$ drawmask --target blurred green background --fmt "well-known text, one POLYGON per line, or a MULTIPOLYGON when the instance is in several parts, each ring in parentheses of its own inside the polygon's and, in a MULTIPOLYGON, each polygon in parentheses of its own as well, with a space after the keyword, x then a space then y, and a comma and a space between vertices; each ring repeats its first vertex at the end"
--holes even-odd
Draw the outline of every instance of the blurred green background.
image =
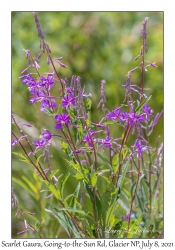
MULTIPOLYGON (((66 78, 70 81, 72 75, 80 76, 82 84, 85 87, 86 93, 92 93, 92 121, 96 122, 100 121, 103 115, 100 109, 96 109, 100 98, 100 83, 102 79, 106 80, 105 90, 106 89, 107 108, 111 110, 120 105, 124 99, 125 89, 120 86, 125 83, 127 72, 140 64, 140 60, 134 61, 134 58, 139 54, 142 41, 140 34, 143 18, 150 17, 147 26, 147 38, 148 52, 144 59, 156 63, 158 67, 156 68, 149 67, 145 75, 145 87, 152 88, 146 92, 148 96, 152 95, 149 105, 153 109, 155 114, 163 109, 163 12, 38 12, 38 16, 45 36, 45 40, 50 46, 52 53, 52 58, 63 56, 63 63, 67 65, 67 69, 57 66, 58 72, 62 78, 66 78)), ((53 133, 55 132, 53 120, 39 110, 40 104, 29 105, 29 99, 30 95, 25 85, 22 84, 19 78, 23 70, 27 67, 27 63, 23 49, 30 49, 33 56, 39 55, 39 40, 32 12, 12 12, 12 109, 19 119, 18 122, 22 119, 34 125, 34 128, 22 128, 29 136, 32 141, 40 136, 42 128, 49 128, 53 133)), ((38 217, 40 221, 45 220, 42 234, 46 237, 50 238, 53 232, 46 232, 50 222, 45 214, 44 209, 45 204, 41 204, 40 200, 45 194, 40 193, 41 183, 38 182, 34 191, 26 182, 24 176, 29 176, 31 183, 35 182, 36 177, 31 166, 18 162, 17 157, 12 157, 12 174, 17 180, 12 183, 19 200, 20 205, 26 210, 33 211, 37 216, 32 218, 35 222, 38 217), (30 194, 25 188, 21 188, 24 183, 31 190, 30 194)), ((53 169, 60 167, 64 174, 68 172, 68 167, 63 159, 66 156, 57 150, 59 144, 55 139, 51 154, 53 155, 52 162, 53 169)), ((159 134, 163 141, 163 118, 161 118, 149 140, 154 147, 159 134)), ((23 222, 15 217, 15 210, 12 214, 13 221, 12 237, 17 238, 16 233, 23 228, 23 222)), ((40 73, 53 71, 51 67, 46 64, 46 58, 44 54, 40 61, 40 73)), ((141 72, 138 70, 132 74, 132 84, 141 85, 141 72)), ((71 187, 75 189, 74 179, 70 177, 67 187, 67 193, 71 187)), ((59 90, 58 84, 55 84, 52 93, 56 94, 59 90)), ((112 133, 119 137, 118 132, 112 127, 112 133)), ((18 147, 12 150, 21 151, 18 147)), ((138 94, 134 94, 133 97, 138 98, 138 94)), ((63 233, 60 237, 66 237, 63 233)))

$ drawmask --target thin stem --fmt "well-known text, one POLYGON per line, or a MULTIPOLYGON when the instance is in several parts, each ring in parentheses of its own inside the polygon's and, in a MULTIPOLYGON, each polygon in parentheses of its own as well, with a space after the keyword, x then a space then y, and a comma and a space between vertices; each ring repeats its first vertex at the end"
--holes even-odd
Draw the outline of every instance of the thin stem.
POLYGON ((94 153, 94 157, 95 165, 94 164, 95 173, 97 170, 97 156, 95 146, 93 141, 88 130, 88 127, 86 121, 85 124, 86 126, 85 127, 88 135, 91 140, 92 145, 94 153))
POLYGON ((131 125, 130 127, 128 123, 127 128, 125 131, 125 132, 122 142, 119 153, 119 165, 118 176, 116 173, 117 177, 116 180, 116 184, 115 184, 117 188, 117 186, 121 170, 122 162, 123 162, 122 159, 123 161, 121 154, 123 147, 127 140, 132 127, 131 125))
POLYGON ((64 89, 62 81, 56 69, 52 59, 48 50, 47 46, 46 46, 44 41, 44 45, 48 55, 50 61, 54 70, 54 71, 60 82, 62 90, 62 96, 64 96, 64 89))
POLYGON ((13 135, 19 143, 19 144, 23 150, 25 154, 29 160, 31 164, 32 164, 42 177, 44 180, 47 179, 49 181, 46 175, 43 176, 43 174, 33 161, 31 159, 28 155, 25 149, 21 143, 18 138, 14 133, 13 131, 12 133, 13 135))
POLYGON ((150 153, 150 150, 148 150, 149 157, 150 161, 149 166, 149 192, 150 206, 150 215, 152 211, 152 198, 151 183, 151 173, 152 161, 150 153))
MULTIPOLYGON (((131 175, 132 185, 134 182, 134 177, 133 172, 132 172, 131 173, 131 175)), ((132 170, 133 170, 132 164, 132 160, 130 160, 130 166, 131 172, 132 170)))
POLYGON ((90 167, 92 165, 92 161, 90 156, 88 152, 86 152, 86 153, 89 163, 90 167))
MULTIPOLYGON (((70 139, 71 142, 74 150, 76 150, 76 147, 73 140, 72 136, 70 132, 69 126, 66 126, 67 128, 70 139)), ((75 154, 77 159, 80 166, 81 168, 81 164, 78 154, 75 154)))
POLYGON ((131 203, 130 208, 129 217, 127 231, 126 238, 127 236, 129 231, 130 223, 131 216, 133 204, 137 193, 137 191, 140 175, 140 158, 138 158, 138 176, 134 192, 131 203))
MULTIPOLYGON (((12 114, 12 118, 14 123, 22 135, 25 136, 25 135, 21 130, 16 121, 15 118, 14 114, 12 114)), ((24 137, 28 144, 36 160, 38 159, 30 143, 27 138, 28 137, 24 137)), ((40 163, 38 161, 38 164, 42 172, 47 180, 49 181, 47 178, 47 177, 40 163)))

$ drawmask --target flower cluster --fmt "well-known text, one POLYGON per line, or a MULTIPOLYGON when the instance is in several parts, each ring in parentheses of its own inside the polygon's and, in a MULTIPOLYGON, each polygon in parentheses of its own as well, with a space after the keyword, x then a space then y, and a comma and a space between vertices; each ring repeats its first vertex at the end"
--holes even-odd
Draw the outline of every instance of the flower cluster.
POLYGON ((150 120, 150 116, 152 113, 152 111, 148 105, 149 104, 144 104, 146 105, 143 105, 142 109, 144 112, 140 114, 137 114, 137 112, 130 112, 120 111, 120 107, 115 108, 113 111, 108 113, 107 116, 108 119, 118 122, 120 122, 124 125, 130 125, 139 126, 141 122, 145 122, 150 120))
POLYGON ((41 104, 41 109, 39 109, 43 112, 46 112, 46 108, 48 108, 53 111, 56 107, 57 109, 57 104, 54 98, 55 97, 50 96, 50 89, 53 85, 54 87, 54 80, 53 73, 47 73, 47 77, 43 76, 42 76, 39 78, 38 79, 33 77, 32 76, 31 74, 23 75, 20 78, 22 79, 22 83, 28 86, 28 88, 29 92, 33 95, 30 98, 29 102, 30 104, 34 104, 36 102, 40 102, 41 104))

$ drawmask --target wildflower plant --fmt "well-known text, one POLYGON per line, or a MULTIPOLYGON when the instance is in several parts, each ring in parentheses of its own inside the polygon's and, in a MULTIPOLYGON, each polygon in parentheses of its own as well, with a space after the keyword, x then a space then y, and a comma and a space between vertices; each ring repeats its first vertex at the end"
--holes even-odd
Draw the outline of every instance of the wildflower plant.
MULTIPOLYGON (((52 120, 52 129, 43 128, 40 137, 30 142, 28 136, 21 130, 17 115, 12 111, 12 151, 21 161, 33 168, 33 177, 29 180, 27 176, 23 176, 22 181, 13 176, 13 182, 23 187, 28 187, 29 195, 33 192, 29 189, 35 190, 39 184, 39 195, 36 201, 44 211, 47 220, 39 221, 33 211, 22 212, 15 190, 12 188, 12 207, 17 210, 15 214, 25 222, 19 234, 30 234, 30 237, 43 237, 59 238, 59 231, 64 230, 68 238, 157 238, 163 233, 163 223, 162 208, 157 207, 157 198, 161 188, 162 171, 163 145, 158 137, 156 146, 150 145, 149 140, 150 136, 154 131, 163 111, 155 114, 149 104, 150 99, 155 97, 149 95, 151 87, 145 89, 145 73, 149 67, 157 68, 156 63, 146 60, 148 51, 147 36, 147 25, 149 18, 145 17, 141 26, 141 35, 142 41, 139 53, 134 60, 138 62, 138 66, 128 72, 126 76, 126 83, 122 85, 125 92, 122 103, 118 106, 109 111, 107 104, 108 102, 105 93, 106 80, 101 80, 101 88, 99 92, 99 102, 97 108, 102 115, 100 121, 96 123, 91 120, 91 108, 93 97, 90 93, 86 93, 86 89, 81 82, 81 77, 73 75, 70 81, 60 75, 57 69, 57 64, 64 68, 68 67, 63 62, 63 57, 53 58, 51 49, 45 39, 37 13, 33 12, 34 19, 40 41, 40 50, 38 55, 34 57, 32 52, 28 49, 23 49, 28 62, 20 77, 22 83, 28 90, 30 94, 29 104, 35 108, 36 103, 40 103, 40 111, 44 113, 45 117, 49 116, 52 120), (69 166, 69 171, 64 175, 64 166, 59 164, 53 165, 51 151, 56 139, 60 142, 56 146, 58 153, 62 150, 65 163, 69 166), (140 87, 132 83, 132 75, 139 70, 141 81, 140 87), (68 193, 64 190, 70 178, 76 183, 76 188, 68 193), (43 72, 39 62, 46 59, 46 63, 52 67, 52 72, 43 72), (111 131, 111 126, 122 132, 120 137, 116 137, 111 131), (59 85, 60 93, 52 93, 53 85, 59 85), (50 231, 54 231, 54 235, 47 234, 42 228, 48 226, 50 231), (20 152, 15 151, 16 145, 20 145, 20 152), (131 143, 130 137, 134 138, 134 143, 131 143), (41 199, 40 194, 44 194, 41 199), (50 224, 51 220, 55 224, 50 224)), ((31 128, 31 124, 23 123, 23 126, 31 128)))

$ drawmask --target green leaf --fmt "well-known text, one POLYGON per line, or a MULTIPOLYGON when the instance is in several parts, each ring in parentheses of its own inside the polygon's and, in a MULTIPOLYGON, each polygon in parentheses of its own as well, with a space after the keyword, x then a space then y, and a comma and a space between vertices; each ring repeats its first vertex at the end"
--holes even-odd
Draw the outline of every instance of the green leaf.
POLYGON ((123 188, 121 191, 121 192, 125 197, 129 202, 131 200, 131 196, 129 192, 125 189, 123 188))
POLYGON ((126 211, 126 214, 129 210, 128 204, 127 206, 128 202, 127 203, 127 205, 123 200, 119 199, 118 198, 118 202, 122 208, 126 211))
POLYGON ((159 182, 159 178, 157 178, 154 184, 153 191, 153 195, 155 193, 157 186, 159 182))
POLYGON ((108 125, 117 124, 123 127, 125 126, 120 122, 108 121, 107 122, 103 122, 104 125, 108 125))
MULTIPOLYGON (((80 187, 80 182, 79 182, 75 190, 72 198, 70 203, 70 207, 71 207, 75 209, 77 208, 77 205, 78 201, 77 201, 79 193, 80 187)), ((74 212, 72 215, 74 216, 74 212)), ((81 207, 80 205, 79 207, 81 207)))
POLYGON ((102 212, 102 206, 100 201, 98 197, 96 195, 96 204, 98 215, 98 220, 102 219, 101 218, 102 212))
POLYGON ((26 163, 32 166, 34 165, 27 160, 25 160, 19 159, 19 161, 26 163))
POLYGON ((36 195, 38 192, 37 187, 36 189, 35 185, 25 176, 20 177, 27 183, 31 190, 33 190, 33 191, 36 195))
POLYGON ((62 199, 63 199, 64 188, 67 180, 68 180, 68 179, 70 175, 70 173, 67 173, 63 180, 61 182, 61 186, 60 190, 62 199))
POLYGON ((23 188, 25 190, 35 199, 36 199, 36 196, 26 184, 21 181, 21 180, 14 177, 12 177, 12 181, 13 181, 23 188))
POLYGON ((28 161, 28 159, 24 154, 16 152, 12 152, 12 154, 16 155, 23 159, 27 159, 28 161))
POLYGON ((76 163, 74 163, 70 161, 66 160, 66 161, 71 168, 77 171, 80 171, 81 169, 80 165, 76 163))
POLYGON ((114 227, 114 230, 120 230, 122 226, 123 221, 118 221, 114 227))
POLYGON ((106 215, 110 204, 111 198, 111 192, 109 191, 107 191, 103 193, 101 197, 102 213, 102 217, 104 228, 105 231, 106 219, 106 215))
POLYGON ((92 205, 94 202, 93 194, 88 184, 84 181, 83 182, 84 186, 89 195, 92 205))
POLYGON ((79 120, 77 121, 78 125, 78 128, 76 129, 78 132, 79 140, 82 141, 84 136, 83 125, 81 120, 79 120))
POLYGON ((150 96, 150 97, 143 101, 135 110, 135 112, 138 114, 136 115, 140 115, 142 107, 150 100, 152 96, 150 96))
POLYGON ((84 180, 88 183, 89 169, 87 169, 83 167, 82 167, 81 171, 83 171, 84 180))
POLYGON ((40 178, 42 182, 43 182, 47 185, 49 189, 57 199, 61 199, 61 197, 59 189, 56 189, 54 185, 51 183, 50 183, 46 180, 44 180, 40 178))
MULTIPOLYGON (((88 194, 89 194, 92 205, 94 204, 94 195, 91 189, 87 183, 85 182, 83 182, 86 190, 87 190, 88 194)), ((100 201, 98 197, 96 195, 96 203, 98 214, 98 218, 100 219, 102 211, 102 206, 100 201)))
POLYGON ((43 154, 38 157, 37 158, 35 165, 36 164, 37 167, 38 165, 38 164, 42 156, 44 156, 44 154, 43 154))
POLYGON ((106 213, 106 227, 109 227, 110 228, 114 226, 114 221, 115 223, 114 216, 114 210, 116 209, 118 200, 117 199, 113 201, 109 207, 106 213))
POLYGON ((141 194, 139 193, 141 193, 139 189, 138 192, 137 197, 139 205, 139 206, 143 213, 144 209, 144 202, 142 198, 141 200, 141 194))
POLYGON ((107 159, 100 154, 98 152, 97 154, 99 157, 100 158, 105 162, 110 169, 112 172, 113 170, 113 169, 111 165, 107 159))
POLYGON ((109 178, 108 177, 99 175, 100 176, 109 184, 111 184, 111 182, 109 178))
POLYGON ((67 196, 64 198, 64 203, 68 201, 67 200, 73 196, 75 195, 73 194, 71 194, 67 196))
POLYGON ((38 232, 41 226, 44 222, 45 221, 40 222, 41 221, 38 221, 35 223, 35 227, 37 231, 38 232), (39 222, 39 224, 37 223, 39 222))
POLYGON ((84 175, 82 173, 78 172, 73 176, 77 179, 75 180, 79 180, 84 179, 84 175))
POLYGON ((67 211, 76 213, 83 214, 85 217, 86 215, 86 213, 82 210, 76 209, 69 207, 65 207, 67 208, 61 208, 58 210, 63 211, 67 211))
POLYGON ((63 141, 60 141, 60 142, 62 149, 63 152, 68 153, 69 149, 69 147, 67 143, 63 141))
MULTIPOLYGON (((77 141, 78 137, 78 132, 77 128, 74 128, 73 126, 72 130, 73 140, 76 141, 77 141)), ((75 123, 75 125, 76 125, 76 124, 75 123)))
POLYGON ((75 190, 74 195, 77 199, 78 198, 80 187, 80 182, 79 182, 76 189, 75 190))
POLYGON ((88 111, 92 110, 91 109, 92 100, 88 98, 86 98, 85 101, 85 106, 87 110, 88 111))
POLYGON ((112 165, 114 173, 115 175, 117 173, 119 166, 119 157, 117 153, 116 156, 115 154, 112 160, 112 165))
POLYGON ((12 152, 13 154, 21 158, 18 159, 23 162, 28 163, 28 164, 33 166, 33 165, 27 157, 27 156, 24 155, 24 154, 16 152, 12 152))
POLYGON ((141 216, 140 218, 137 219, 134 223, 130 225, 129 234, 128 232, 127 238, 133 238, 133 235, 136 234, 137 230, 139 233, 138 226, 142 220, 141 216))
POLYGON ((86 111, 88 116, 88 120, 91 120, 91 106, 92 100, 88 98, 85 99, 85 103, 86 111))
POLYGON ((79 164, 71 162, 71 161, 66 160, 66 161, 72 169, 76 171, 76 173, 74 177, 78 180, 83 179, 87 182, 88 182, 87 175, 88 177, 89 170, 85 168, 81 167, 80 166, 79 164))
POLYGON ((135 190, 136 186, 136 182, 134 182, 131 188, 131 196, 133 197, 135 190))
POLYGON ((45 113, 50 116, 53 116, 54 114, 54 112, 48 107, 46 106, 44 107, 46 111, 45 113))
POLYGON ((93 188, 96 184, 98 176, 98 172, 93 172, 91 178, 91 182, 93 188))
POLYGON ((122 164, 121 169, 120 175, 118 181, 117 188, 120 188, 120 190, 122 186, 124 181, 127 170, 129 160, 126 161, 122 164))
POLYGON ((50 179, 54 178, 52 177, 54 176, 61 170, 59 169, 55 170, 50 174, 50 179))
POLYGON ((145 203, 149 204, 149 186, 145 179, 143 177, 141 180, 142 187, 143 189, 142 188, 143 192, 143 197, 145 201, 145 203))
POLYGON ((71 236, 69 232, 69 228, 70 230, 72 229, 68 222, 66 221, 69 219, 65 217, 67 217, 66 215, 62 213, 57 211, 57 212, 53 210, 49 209, 45 209, 45 211, 52 214, 59 222, 62 228, 66 231, 70 238, 71 236))

